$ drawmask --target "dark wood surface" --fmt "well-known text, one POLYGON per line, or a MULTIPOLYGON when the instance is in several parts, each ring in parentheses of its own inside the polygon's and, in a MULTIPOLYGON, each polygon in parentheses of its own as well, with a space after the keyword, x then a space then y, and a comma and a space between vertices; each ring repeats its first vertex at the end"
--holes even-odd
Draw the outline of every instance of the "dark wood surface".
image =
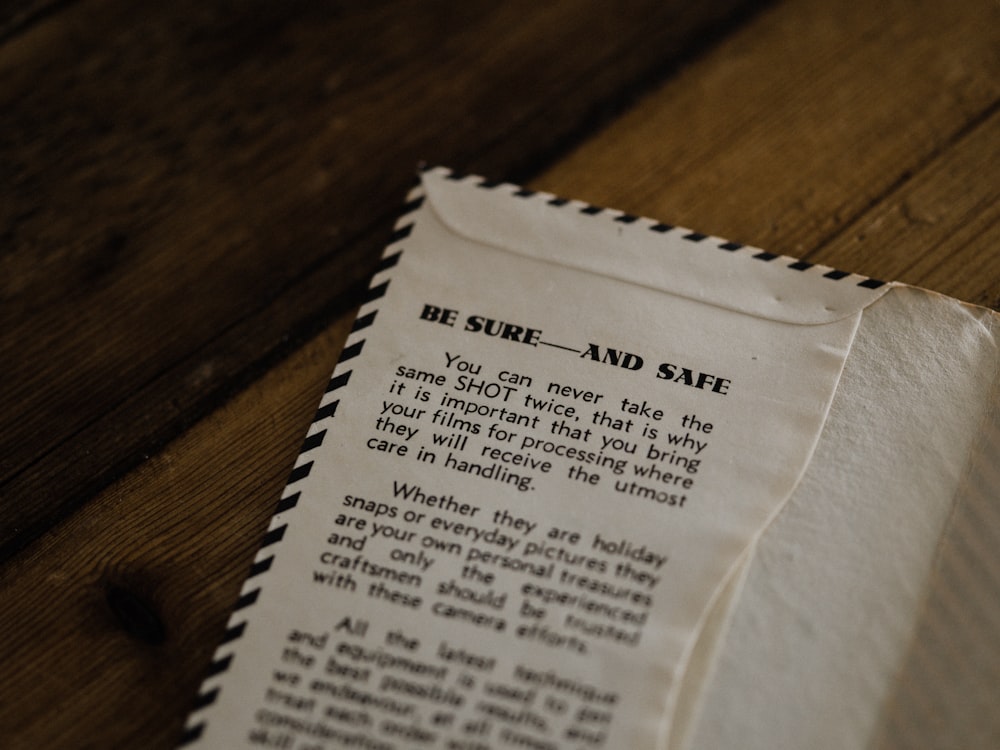
POLYGON ((0 658, 0 737, 12 747, 172 747, 281 488, 402 195, 420 159, 519 182, 880 278, 897 278, 989 306, 1000 306, 1000 111, 1000 10, 991 2, 857 4, 843 0, 694 3, 228 3, 80 1, 0 4, 0 173, 5 177, 0 212, 0 658))

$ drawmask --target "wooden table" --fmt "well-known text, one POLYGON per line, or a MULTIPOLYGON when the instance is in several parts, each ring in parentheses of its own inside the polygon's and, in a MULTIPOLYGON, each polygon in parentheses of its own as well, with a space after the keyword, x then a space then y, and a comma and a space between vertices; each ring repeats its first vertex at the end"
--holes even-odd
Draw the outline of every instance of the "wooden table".
POLYGON ((14 748, 173 747, 287 474, 400 200, 421 159, 528 185, 882 279, 899 279, 993 308, 1000 306, 1000 7, 990 1, 860 3, 850 0, 596 2, 220 2, 131 3, 120 0, 0 2, 0 632, 0 744, 14 748))

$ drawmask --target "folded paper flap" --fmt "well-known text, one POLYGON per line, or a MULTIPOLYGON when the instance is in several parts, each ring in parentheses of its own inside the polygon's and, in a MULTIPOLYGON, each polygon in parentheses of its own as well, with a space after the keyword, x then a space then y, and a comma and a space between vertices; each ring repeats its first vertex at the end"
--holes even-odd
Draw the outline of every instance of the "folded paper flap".
POLYGON ((677 227, 607 209, 472 176, 462 177, 441 166, 423 171, 422 180, 428 200, 438 217, 450 230, 468 238, 521 255, 587 271, 772 320, 800 324, 824 324, 852 315, 881 297, 892 286, 883 282, 774 254, 677 227), (468 190, 470 182, 482 189, 468 190))

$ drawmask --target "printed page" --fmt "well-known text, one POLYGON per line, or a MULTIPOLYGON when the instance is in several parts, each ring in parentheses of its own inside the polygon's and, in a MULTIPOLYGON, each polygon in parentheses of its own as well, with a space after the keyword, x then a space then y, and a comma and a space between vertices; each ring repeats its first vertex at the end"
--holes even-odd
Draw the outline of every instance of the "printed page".
POLYGON ((775 256, 620 213, 433 169, 412 192, 308 435, 187 727, 184 744, 223 748, 652 748, 665 747, 687 661, 712 603, 749 547, 788 498, 811 460, 864 306, 884 292, 880 283, 828 270, 771 265, 775 256), (715 286, 690 268, 706 261, 718 268, 715 286))

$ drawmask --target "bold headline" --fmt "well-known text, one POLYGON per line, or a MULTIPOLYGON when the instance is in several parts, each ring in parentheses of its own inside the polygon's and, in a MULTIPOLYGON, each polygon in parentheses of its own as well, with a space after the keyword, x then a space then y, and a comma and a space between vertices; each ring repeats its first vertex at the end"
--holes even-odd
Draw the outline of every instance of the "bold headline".
MULTIPOLYGON (((466 316, 460 328, 455 325, 460 322, 460 311, 430 304, 425 304, 419 316, 422 320, 443 325, 473 334, 483 335, 535 347, 546 342, 542 341, 543 330, 474 314, 466 316)), ((656 366, 655 378, 723 395, 728 395, 731 379, 670 362, 662 362, 656 366)), ((594 343, 588 343, 585 349, 579 350, 559 345, 554 346, 576 352, 580 358, 632 371, 641 371, 645 363, 644 358, 638 354, 594 343)))

